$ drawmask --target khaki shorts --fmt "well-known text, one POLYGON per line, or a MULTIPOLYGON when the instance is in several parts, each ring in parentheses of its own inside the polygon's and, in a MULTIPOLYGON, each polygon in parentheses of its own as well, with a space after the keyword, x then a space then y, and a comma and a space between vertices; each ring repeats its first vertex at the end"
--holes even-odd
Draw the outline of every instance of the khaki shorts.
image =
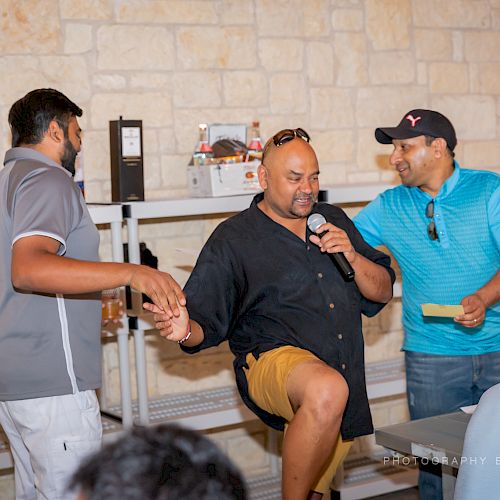
MULTIPOLYGON (((288 397, 286 385, 289 375, 296 366, 306 361, 319 361, 317 357, 308 351, 292 346, 284 346, 261 354, 257 361, 251 353, 246 358, 249 368, 245 370, 249 391, 249 396, 259 407, 268 412, 282 417, 289 422, 293 419, 294 412, 288 397)), ((321 477, 312 490, 325 494, 328 492, 338 466, 342 463, 352 444, 352 440, 343 441, 340 435, 330 458, 322 471, 321 477)))

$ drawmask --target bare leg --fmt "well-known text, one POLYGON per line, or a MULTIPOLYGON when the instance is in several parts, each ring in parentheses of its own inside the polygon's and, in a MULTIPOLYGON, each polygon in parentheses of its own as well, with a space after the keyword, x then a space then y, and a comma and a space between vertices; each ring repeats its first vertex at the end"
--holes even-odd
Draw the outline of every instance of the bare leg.
MULTIPOLYGON (((311 488, 318 478, 337 441, 340 426, 348 395, 348 388, 344 378, 335 370, 320 361, 307 361, 299 365, 290 373, 287 383, 287 392, 295 414, 288 426, 283 445, 283 500, 307 500, 311 488)), ((318 499, 323 496, 319 493, 314 493, 311 499, 318 499)))

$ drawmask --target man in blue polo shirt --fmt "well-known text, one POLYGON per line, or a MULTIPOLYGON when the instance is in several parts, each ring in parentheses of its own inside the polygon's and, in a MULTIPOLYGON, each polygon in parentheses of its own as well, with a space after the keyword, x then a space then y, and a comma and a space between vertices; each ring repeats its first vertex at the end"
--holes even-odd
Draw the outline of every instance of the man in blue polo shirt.
MULTIPOLYGON (((386 191, 361 211, 354 221, 365 240, 372 246, 386 245, 401 267, 403 286, 403 324, 405 335, 403 347, 406 361, 407 391, 411 419, 417 419, 454 411, 465 405, 476 404, 484 391, 500 381, 500 212, 500 176, 493 172, 460 169, 453 152, 457 142, 453 126, 446 117, 436 111, 417 109, 406 113, 397 127, 376 129, 375 136, 378 142, 395 146, 389 162, 398 171, 403 185, 386 191), (451 318, 423 316, 421 307, 423 303, 462 305, 464 313, 451 318)), ((421 471, 419 482, 421 498, 430 499, 441 498, 441 481, 437 470, 421 471)))

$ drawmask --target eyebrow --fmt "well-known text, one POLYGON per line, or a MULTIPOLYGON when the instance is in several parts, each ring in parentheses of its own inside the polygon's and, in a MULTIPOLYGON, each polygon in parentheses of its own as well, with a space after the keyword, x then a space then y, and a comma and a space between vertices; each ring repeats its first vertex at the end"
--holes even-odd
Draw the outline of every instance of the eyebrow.
MULTIPOLYGON (((292 170, 289 170, 289 173, 293 175, 301 176, 305 175, 302 173, 296 172, 292 170)), ((320 172, 319 169, 318 170, 312 173, 311 175, 319 175, 320 172)))

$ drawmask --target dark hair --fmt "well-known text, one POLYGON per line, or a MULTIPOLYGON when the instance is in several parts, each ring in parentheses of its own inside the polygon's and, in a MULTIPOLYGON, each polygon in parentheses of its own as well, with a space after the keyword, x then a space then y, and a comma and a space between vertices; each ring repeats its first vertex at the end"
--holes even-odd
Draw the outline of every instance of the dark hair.
POLYGON ((12 146, 16 147, 22 144, 37 144, 41 142, 48 128, 51 121, 54 119, 63 130, 67 138, 68 123, 71 116, 82 116, 82 109, 75 104, 59 91, 52 89, 37 89, 30 92, 13 104, 9 112, 8 120, 11 128, 12 136, 12 146))
POLYGON ((211 440, 196 432, 173 425, 161 425, 153 427, 137 427, 86 460, 72 478, 69 487, 73 490, 79 488, 87 500, 171 500, 176 499, 195 500, 246 500, 244 481, 239 471, 211 440))
MULTIPOLYGON (((426 146, 430 146, 432 143, 436 138, 436 137, 425 135, 425 142, 426 146)), ((455 157, 455 153, 447 145, 446 150, 448 154, 452 159, 455 157)))

